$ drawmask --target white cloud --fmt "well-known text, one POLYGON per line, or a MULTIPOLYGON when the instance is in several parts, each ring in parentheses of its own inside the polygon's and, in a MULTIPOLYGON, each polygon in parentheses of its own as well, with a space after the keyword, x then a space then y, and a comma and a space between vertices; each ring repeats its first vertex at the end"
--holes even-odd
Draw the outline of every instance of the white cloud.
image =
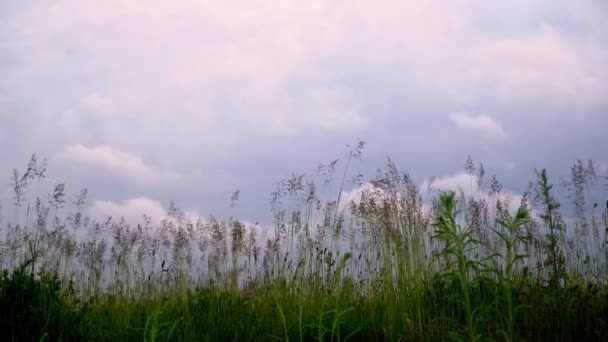
POLYGON ((153 222, 158 223, 168 215, 160 202, 144 197, 130 199, 119 203, 111 201, 94 201, 89 209, 90 216, 96 220, 103 221, 110 217, 116 220, 123 218, 128 222, 132 224, 143 223, 143 216, 144 214, 150 217, 153 222))
POLYGON ((424 181, 420 189, 427 190, 451 191, 462 192, 469 196, 477 195, 480 191, 477 183, 478 179, 475 175, 471 175, 464 173, 457 174, 445 177, 436 177, 431 180, 424 181))
MULTIPOLYGON (((115 223, 122 219, 131 226, 144 225, 144 214, 150 219, 151 229, 148 233, 160 233, 161 223, 164 219, 177 225, 184 223, 199 223, 206 224, 211 223, 196 210, 181 210, 183 222, 177 222, 177 218, 169 217, 166 207, 156 200, 143 196, 120 201, 106 201, 100 200, 94 201, 88 209, 87 214, 93 219, 103 223, 110 217, 115 223)), ((266 239, 273 236, 274 228, 272 224, 262 224, 248 220, 240 219, 239 221, 247 231, 255 228, 259 242, 264 243, 266 239)), ((199 233, 205 233, 205 231, 199 231, 199 233)), ((227 240, 230 241, 230 235, 227 240)))
MULTIPOLYGON (((436 177, 431 180, 424 181, 421 187, 423 194, 426 198, 432 191, 453 191, 458 194, 463 193, 468 197, 472 197, 478 200, 483 199, 487 201, 491 200, 489 193, 486 189, 479 187, 477 176, 464 173, 459 173, 454 175, 443 177, 436 177)), ((518 208, 521 202, 522 195, 516 192, 507 189, 503 189, 500 194, 500 198, 503 203, 507 203, 508 207, 512 210, 518 208)))
MULTIPOLYGON (((163 219, 168 219, 168 212, 160 202, 147 197, 137 197, 119 202, 98 200, 93 202, 88 210, 91 217, 100 221, 104 221, 111 216, 115 221, 124 218, 129 224, 142 224, 144 214, 150 218, 153 225, 158 225, 163 219)), ((195 210, 181 210, 184 216, 182 217, 188 222, 195 222, 200 219, 205 223, 205 219, 195 210)))
POLYGON ((131 181, 141 184, 148 184, 155 183, 166 180, 176 180, 179 176, 172 172, 161 172, 146 164, 141 158, 107 146, 98 146, 90 148, 79 144, 67 146, 65 149, 54 156, 54 160, 58 162, 65 162, 85 165, 116 176, 125 178, 131 181))
POLYGON ((499 122, 495 119, 487 115, 483 114, 455 113, 449 115, 449 117, 456 125, 458 127, 472 130, 482 134, 489 139, 502 140, 506 139, 507 135, 499 122))

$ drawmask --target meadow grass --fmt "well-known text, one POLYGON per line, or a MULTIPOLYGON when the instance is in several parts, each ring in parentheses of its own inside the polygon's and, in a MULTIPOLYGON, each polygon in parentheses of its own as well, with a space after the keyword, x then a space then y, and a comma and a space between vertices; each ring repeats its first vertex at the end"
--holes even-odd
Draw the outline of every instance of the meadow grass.
MULTIPOLYGON (((602 170, 591 162, 576 161, 564 186, 572 211, 561 206, 546 169, 539 171, 515 207, 494 175, 487 189, 483 186, 485 170, 468 159, 465 168, 477 192, 421 191, 409 174, 401 172, 392 161, 353 198, 346 198, 345 189, 359 186, 360 177, 349 178, 353 162, 360 159, 364 143, 358 142, 340 159, 321 165, 312 173, 293 175, 276 183, 270 200, 274 221, 272 226, 245 223, 233 218, 191 221, 172 203, 167 218, 157 223, 145 215, 140 224, 112 219, 96 221, 86 216, 86 189, 70 199, 63 184, 54 184, 46 197, 31 195, 35 183, 46 179, 46 164, 33 157, 24 173, 14 170, 12 181, 14 220, 2 220, 3 233, 0 251, 0 336, 7 341, 370 341, 449 340, 543 341, 608 340, 608 289, 606 285, 608 210, 593 201, 596 187, 601 192, 602 170), (334 188, 331 180, 342 164, 341 177, 334 188)), ((238 191, 231 200, 238 201, 238 191)))

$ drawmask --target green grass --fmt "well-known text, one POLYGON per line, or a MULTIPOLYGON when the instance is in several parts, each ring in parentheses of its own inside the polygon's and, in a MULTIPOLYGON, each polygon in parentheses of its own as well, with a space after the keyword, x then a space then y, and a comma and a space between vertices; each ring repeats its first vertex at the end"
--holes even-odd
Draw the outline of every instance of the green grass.
MULTIPOLYGON (((432 201, 425 202, 410 175, 400 172, 390 160, 386 169, 361 196, 360 201, 344 206, 320 199, 306 178, 296 175, 277 184, 273 204, 276 234, 264 235, 261 227, 251 227, 232 219, 226 221, 188 222, 175 207, 157 228, 145 220, 139 228, 120 221, 96 222, 86 219, 80 203, 68 210, 62 203, 63 188, 54 188, 48 201, 33 200, 31 205, 24 205, 24 189, 17 189, 16 209, 27 208, 22 224, 4 223, 7 233, 0 248, 0 263, 5 270, 0 278, 0 339, 7 341, 408 341, 412 340, 515 341, 602 341, 608 339, 608 287, 606 283, 606 244, 593 244, 595 254, 583 253, 584 241, 568 244, 566 225, 546 170, 541 170, 518 208, 509 208, 495 183, 490 197, 459 197, 453 192, 438 192, 432 201), (86 231, 87 241, 75 238, 78 231, 86 231)), ((576 214, 595 215, 586 220, 608 231, 608 213, 581 209, 580 202, 576 214)), ((361 155, 356 148, 348 152, 336 202, 340 201, 349 165, 361 155)), ((36 178, 15 175, 16 187, 25 186, 36 178)))

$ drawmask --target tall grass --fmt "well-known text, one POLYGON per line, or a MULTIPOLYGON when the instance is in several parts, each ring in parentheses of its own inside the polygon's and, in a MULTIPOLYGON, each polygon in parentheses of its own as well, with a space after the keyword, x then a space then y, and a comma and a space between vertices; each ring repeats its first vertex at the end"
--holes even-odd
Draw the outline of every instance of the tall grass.
MULTIPOLYGON (((376 177, 363 184, 352 167, 361 158, 364 142, 356 142, 342 158, 276 182, 271 195, 272 225, 251 224, 232 218, 191 220, 173 203, 169 206, 168 217, 157 223, 145 215, 139 224, 120 219, 94 220, 86 216, 86 189, 71 197, 62 183, 51 184, 45 197, 36 192, 48 185, 46 163, 32 157, 24 173, 14 169, 11 180, 13 216, 3 219, 0 252, 0 334, 5 340, 178 341, 280 341, 525 340, 605 340, 608 336, 608 289, 606 285, 608 210, 594 201, 596 195, 606 196, 600 186, 604 171, 592 162, 575 162, 564 190, 573 205, 562 207, 546 170, 538 171, 518 206, 513 207, 495 175, 485 189, 483 164, 476 168, 470 156, 464 166, 471 180, 469 193, 420 189, 410 175, 400 171, 392 159, 376 177), (360 188, 354 196, 345 189, 360 188)), ((235 192, 230 201, 235 208, 239 193, 235 192)))

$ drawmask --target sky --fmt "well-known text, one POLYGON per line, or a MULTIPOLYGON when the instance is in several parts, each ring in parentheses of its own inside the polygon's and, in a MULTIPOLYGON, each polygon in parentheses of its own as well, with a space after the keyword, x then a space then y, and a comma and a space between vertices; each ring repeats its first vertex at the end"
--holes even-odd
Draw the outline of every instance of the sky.
POLYGON ((237 215, 252 220, 268 218, 271 184, 295 171, 307 171, 344 154, 345 146, 363 138, 367 143, 362 160, 354 166, 369 179, 390 155, 399 167, 410 172, 421 185, 432 177, 449 184, 463 180, 463 165, 467 155, 484 164, 488 173, 494 173, 516 194, 533 177, 532 169, 545 167, 565 174, 576 158, 592 158, 606 165, 608 138, 608 0, 392 1, 191 0, 169 1, 147 0, 4 0, 0 2, 0 169, 8 181, 13 168, 23 169, 32 154, 49 159, 49 176, 66 182, 73 194, 86 185, 92 211, 98 215, 164 215, 170 199, 186 210, 203 215, 227 212, 233 191, 241 190, 237 215))

